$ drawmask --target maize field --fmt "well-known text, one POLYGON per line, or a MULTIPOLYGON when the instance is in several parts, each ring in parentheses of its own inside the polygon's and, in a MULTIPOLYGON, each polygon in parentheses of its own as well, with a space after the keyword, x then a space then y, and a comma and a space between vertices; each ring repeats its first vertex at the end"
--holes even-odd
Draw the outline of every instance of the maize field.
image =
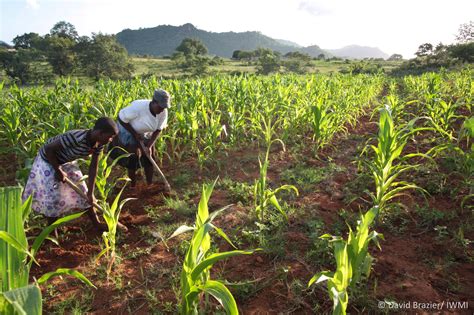
MULTIPOLYGON (((126 81, 99 81, 91 87, 64 77, 51 86, 17 87, 0 84, 0 251, 0 313, 13 314, 220 314, 374 314, 397 313, 403 305, 423 305, 424 309, 407 309, 403 312, 435 312, 444 300, 460 303, 442 305, 444 312, 471 313, 474 308, 474 118, 472 112, 474 89, 474 71, 468 68, 454 72, 442 72, 396 78, 383 75, 250 75, 181 79, 137 78, 126 81), (164 195, 159 175, 150 187, 141 180, 136 188, 127 187, 126 171, 104 153, 100 159, 95 194, 108 230, 102 233, 94 230, 82 213, 71 214, 48 226, 43 217, 29 209, 31 200, 22 204, 18 195, 26 181, 34 158, 47 139, 70 130, 92 128, 95 120, 103 115, 116 119, 119 111, 137 99, 149 99, 156 88, 166 89, 172 96, 168 125, 156 142, 157 159, 175 192, 164 195), (119 218, 129 231, 117 229, 119 218)), ((87 170, 87 161, 81 161, 81 167, 87 170)))

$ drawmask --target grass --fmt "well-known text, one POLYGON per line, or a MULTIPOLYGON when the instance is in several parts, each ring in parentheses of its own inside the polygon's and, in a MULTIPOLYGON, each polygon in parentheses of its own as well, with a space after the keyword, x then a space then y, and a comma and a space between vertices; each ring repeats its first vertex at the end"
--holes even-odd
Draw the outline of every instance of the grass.
POLYGON ((294 185, 299 189, 304 192, 308 192, 316 190, 316 185, 328 179, 336 173, 344 171, 344 168, 335 164, 330 162, 326 167, 319 167, 309 166, 305 164, 297 164, 295 167, 284 170, 281 175, 282 182, 288 183, 294 185))
POLYGON ((235 181, 227 177, 219 181, 217 188, 224 188, 228 192, 231 202, 236 203, 248 204, 252 196, 253 190, 253 186, 246 183, 239 182, 235 181))
MULTIPOLYGON (((436 209, 423 206, 415 206, 415 212, 418 217, 418 226, 422 228, 432 229, 438 226, 443 226, 443 224, 447 224, 450 220, 454 218, 455 214, 452 212, 447 213, 436 209)), ((438 229, 442 235, 442 228, 438 228, 438 229)))
MULTIPOLYGON (((63 300, 55 304, 51 310, 47 313, 54 314, 84 314, 88 313, 91 309, 91 305, 93 301, 94 297, 94 292, 91 290, 78 294, 77 292, 69 296, 63 300)), ((59 292, 55 292, 49 291, 51 298, 62 294, 59 292)))
MULTIPOLYGON (((132 63, 135 67, 134 75, 155 75, 159 77, 174 77, 186 74, 176 67, 171 59, 155 57, 144 58, 140 57, 132 57, 132 63)), ((241 61, 223 58, 223 64, 209 67, 212 74, 230 74, 247 73, 254 74, 257 70, 255 60, 250 63, 246 61, 241 61)), ((329 61, 321 60, 311 60, 311 66, 307 68, 309 73, 318 73, 325 74, 336 73, 347 70, 352 63, 360 61, 333 60, 329 61)), ((387 72, 399 65, 399 62, 385 61, 367 61, 370 63, 375 63, 381 65, 382 69, 387 72)))

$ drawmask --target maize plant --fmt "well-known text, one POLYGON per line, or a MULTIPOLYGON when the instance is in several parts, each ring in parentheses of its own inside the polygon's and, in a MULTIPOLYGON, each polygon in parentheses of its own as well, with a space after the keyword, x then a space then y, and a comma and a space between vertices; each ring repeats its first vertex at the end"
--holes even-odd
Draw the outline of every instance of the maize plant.
POLYGON ((287 220, 287 215, 281 207, 276 196, 278 192, 286 190, 287 191, 293 190, 298 196, 298 191, 296 187, 292 185, 284 185, 274 190, 267 187, 267 174, 269 163, 269 157, 271 145, 275 142, 280 142, 284 146, 283 142, 279 139, 272 139, 273 131, 271 120, 266 121, 262 119, 262 130, 267 148, 263 161, 259 158, 260 174, 259 179, 255 180, 254 189, 254 203, 256 216, 260 222, 264 221, 265 212, 271 203, 287 220))
POLYGON ((456 167, 456 171, 454 172, 464 179, 464 185, 467 189, 467 194, 462 201, 462 207, 469 200, 474 197, 474 185, 472 179, 474 175, 474 144, 471 142, 474 137, 474 117, 470 117, 465 119, 461 128, 458 133, 456 142, 446 142, 433 147, 426 154, 435 157, 439 156, 443 153, 449 154, 450 156, 454 157, 456 167))
POLYGON ((457 103, 447 102, 445 100, 437 98, 430 98, 426 105, 427 113, 434 128, 443 136, 447 137, 449 141, 454 141, 452 126, 454 121, 459 118, 464 117, 456 114, 459 106, 457 103))
POLYGON ((330 109, 325 107, 326 98, 319 98, 314 105, 311 106, 311 123, 313 127, 314 133, 313 140, 315 140, 317 144, 317 148, 323 147, 328 141, 333 134, 336 127, 338 126, 334 124, 334 113, 330 109))
MULTIPOLYGON (((184 315, 195 314, 200 314, 199 307, 199 302, 205 294, 207 302, 207 295, 213 296, 222 306, 227 314, 238 314, 238 309, 234 297, 224 284, 220 281, 211 279, 210 271, 213 265, 217 262, 230 257, 238 255, 248 255, 254 253, 256 250, 235 250, 218 253, 210 253, 211 239, 209 232, 213 229, 230 244, 235 247, 225 233, 219 228, 215 226, 212 222, 214 218, 228 208, 229 206, 209 214, 208 203, 214 187, 217 180, 213 184, 203 185, 202 193, 197 212, 195 224, 193 227, 185 226, 180 227, 169 237, 172 238, 188 231, 194 231, 191 241, 184 260, 180 283, 181 287, 181 298, 180 313, 184 315)), ((204 313, 209 313, 209 310, 205 310, 204 313)))
POLYGON ((107 200, 113 188, 117 186, 117 183, 121 181, 126 181, 130 180, 126 177, 122 177, 117 179, 111 184, 108 180, 114 167, 121 159, 129 157, 131 154, 126 152, 124 149, 117 147, 118 150, 123 150, 123 154, 114 159, 111 163, 108 163, 112 149, 107 154, 101 153, 98 160, 97 173, 95 182, 95 186, 99 194, 99 199, 103 201, 107 200))
POLYGON ((37 263, 34 257, 45 239, 57 227, 82 215, 83 213, 73 214, 57 220, 51 225, 44 229, 35 239, 30 249, 29 247, 24 228, 25 222, 31 210, 31 197, 29 197, 25 203, 21 203, 21 187, 1 187, 0 192, 0 310, 0 314, 42 314, 42 308, 41 292, 38 285, 45 282, 54 276, 63 275, 70 275, 77 278, 88 285, 94 287, 92 283, 83 275, 79 272, 71 269, 60 268, 53 272, 46 273, 42 276, 33 284, 28 283, 31 266, 33 262, 37 263))
POLYGON ((122 209, 125 203, 136 198, 127 198, 121 201, 120 200, 122 194, 125 187, 124 185, 111 204, 105 201, 99 200, 98 203, 102 208, 103 211, 102 214, 107 226, 107 231, 103 232, 102 237, 104 244, 104 248, 97 257, 97 260, 105 254, 109 255, 108 256, 109 260, 107 267, 107 274, 110 274, 112 267, 116 257, 116 237, 117 227, 119 224, 119 216, 122 209))
POLYGON ((116 237, 117 227, 119 224, 119 217, 122 209, 126 202, 127 202, 136 198, 128 198, 120 201, 121 196, 126 185, 124 185, 111 204, 107 200, 112 189, 116 186, 119 181, 128 181, 128 178, 120 178, 115 180, 113 184, 108 183, 107 180, 110 176, 113 168, 120 159, 130 156, 130 154, 126 153, 116 158, 109 165, 107 161, 111 152, 105 155, 101 154, 98 164, 97 178, 95 183, 100 196, 98 202, 102 209, 102 214, 108 230, 103 232, 102 237, 104 243, 104 247, 97 257, 97 261, 105 254, 107 254, 109 259, 107 267, 107 274, 109 275, 116 257, 116 237))
POLYGON ((375 194, 370 193, 373 200, 373 204, 383 211, 387 202, 399 195, 404 191, 408 189, 415 189, 424 190, 414 184, 404 181, 396 181, 401 174, 409 170, 417 167, 417 165, 405 165, 397 161, 416 156, 427 156, 420 153, 413 154, 409 154, 402 156, 402 152, 409 138, 413 133, 428 129, 430 128, 415 128, 413 127, 418 118, 413 119, 402 128, 395 128, 393 120, 391 115, 390 108, 387 107, 380 110, 378 141, 378 146, 370 145, 375 157, 366 163, 371 172, 375 182, 376 191, 375 194))
MULTIPOLYGON (((330 97, 330 108, 325 104, 323 110, 331 115, 331 125, 341 127, 347 122, 352 124, 381 90, 383 81, 382 76, 351 76, 347 75, 321 76, 274 75, 267 77, 246 76, 236 77, 224 77, 218 76, 201 79, 178 80, 136 79, 124 81, 98 80, 92 89, 83 89, 77 80, 58 79, 50 89, 30 87, 26 90, 15 86, 3 88, 0 100, 0 141, 9 144, 8 151, 16 151, 21 163, 27 158, 34 158, 38 150, 48 138, 70 129, 90 127, 90 122, 103 115, 116 117, 119 111, 133 100, 149 98, 152 91, 158 86, 171 92, 175 106, 168 112, 170 124, 164 134, 168 152, 163 152, 161 157, 168 157, 173 160, 192 156, 199 157, 201 165, 225 145, 246 146, 259 138, 258 123, 261 115, 281 121, 275 130, 283 140, 296 142, 304 140, 305 133, 313 131, 313 127, 307 119, 314 116, 309 104, 318 104, 318 100, 330 97)), ((323 124, 315 129, 329 137, 337 130, 327 131, 323 124)))
POLYGON ((376 206, 363 214, 358 222, 355 233, 349 226, 349 233, 347 241, 339 236, 332 236, 328 234, 323 235, 319 238, 328 239, 334 248, 334 256, 336 260, 336 269, 334 272, 328 271, 322 271, 313 276, 308 283, 308 287, 315 283, 319 283, 327 281, 327 291, 330 297, 333 301, 333 315, 345 315, 349 299, 349 288, 353 288, 360 280, 362 276, 369 277, 372 264, 374 259, 368 252, 368 246, 371 241, 375 242, 379 248, 378 237, 383 239, 383 235, 373 231, 370 232, 370 226, 378 214, 379 208, 376 206))

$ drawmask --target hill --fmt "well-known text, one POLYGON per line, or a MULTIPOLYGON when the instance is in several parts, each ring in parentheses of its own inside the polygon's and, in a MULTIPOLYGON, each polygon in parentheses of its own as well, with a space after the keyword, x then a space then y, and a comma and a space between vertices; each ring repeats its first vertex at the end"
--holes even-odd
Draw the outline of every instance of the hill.
POLYGON ((11 48, 14 47, 5 42, 0 40, 0 47, 3 48, 11 48))
POLYGON ((339 49, 327 49, 325 50, 337 57, 353 59, 376 58, 381 58, 386 59, 390 56, 376 47, 371 47, 354 45, 350 45, 339 49))
POLYGON ((162 25, 152 28, 145 28, 137 30, 126 29, 116 34, 117 40, 127 49, 130 54, 161 56, 167 55, 171 55, 184 38, 198 38, 205 44, 209 51, 209 54, 230 58, 234 50, 254 50, 260 47, 267 48, 277 51, 283 54, 293 51, 299 51, 309 53, 312 57, 316 57, 322 53, 327 55, 329 54, 317 46, 312 46, 304 48, 295 47, 296 43, 274 39, 255 31, 243 32, 221 32, 223 33, 210 32, 198 29, 193 25, 188 23, 181 26, 162 25))

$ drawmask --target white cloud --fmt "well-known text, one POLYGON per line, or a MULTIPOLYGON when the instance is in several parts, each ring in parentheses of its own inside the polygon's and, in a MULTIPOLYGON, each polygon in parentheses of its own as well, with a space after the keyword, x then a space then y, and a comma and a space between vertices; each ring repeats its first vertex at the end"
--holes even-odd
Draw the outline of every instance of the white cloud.
POLYGON ((320 16, 329 15, 333 13, 333 11, 326 6, 312 1, 301 1, 299 5, 298 9, 304 11, 305 11, 312 15, 316 16, 320 16))
POLYGON ((39 0, 26 0, 27 6, 27 7, 31 9, 35 9, 35 10, 39 8, 39 0))

